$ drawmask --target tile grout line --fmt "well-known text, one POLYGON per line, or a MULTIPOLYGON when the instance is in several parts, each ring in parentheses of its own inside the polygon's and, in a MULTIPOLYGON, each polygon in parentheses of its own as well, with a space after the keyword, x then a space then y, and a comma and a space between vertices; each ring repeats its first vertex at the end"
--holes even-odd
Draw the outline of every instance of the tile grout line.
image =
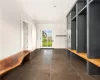
POLYGON ((82 78, 80 79, 84 80, 83 77, 81 77, 81 76, 74 67, 70 64, 70 65, 75 71, 78 75, 80 77, 82 78))
POLYGON ((37 77, 40 71, 38 69, 38 72, 35 78, 35 80, 37 80, 37 77))
MULTIPOLYGON (((17 80, 21 79, 19 78, 25 73, 21 71, 22 72, 17 79, 17 80)), ((27 70, 28 66, 24 69, 24 71, 27 70)))
MULTIPOLYGON (((38 68, 38 72, 36 76, 35 80, 37 80, 37 77, 40 71, 38 68)), ((41 66, 43 66, 43 61, 42 64, 41 66)))
POLYGON ((51 80, 51 73, 52 65, 52 61, 51 59, 50 68, 50 76, 49 80, 51 80))
POLYGON ((51 80, 52 68, 53 57, 52 55, 50 66, 50 76, 49 80, 51 80))
POLYGON ((51 63, 50 66, 50 75, 49 80, 51 80, 51 63))

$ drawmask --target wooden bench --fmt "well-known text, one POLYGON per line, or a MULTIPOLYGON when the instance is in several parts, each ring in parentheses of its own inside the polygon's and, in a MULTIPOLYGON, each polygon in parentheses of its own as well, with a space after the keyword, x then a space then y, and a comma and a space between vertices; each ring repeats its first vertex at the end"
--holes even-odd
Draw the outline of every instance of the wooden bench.
POLYGON ((99 67, 100 67, 100 59, 90 59, 87 57, 87 53, 77 53, 77 51, 76 50, 66 49, 68 50, 74 54, 75 54, 80 57, 86 60, 99 67))
POLYGON ((1 76, 5 73, 17 67, 18 66, 22 64, 20 63, 22 63, 24 59, 29 60, 30 60, 30 51, 26 50, 23 51, 9 57, 2 60, 0 60, 0 76, 1 76))

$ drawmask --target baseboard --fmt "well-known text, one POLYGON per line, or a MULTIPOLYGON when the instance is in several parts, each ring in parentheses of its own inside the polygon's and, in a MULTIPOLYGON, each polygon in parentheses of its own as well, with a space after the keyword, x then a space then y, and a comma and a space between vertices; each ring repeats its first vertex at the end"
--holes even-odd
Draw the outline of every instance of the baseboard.
POLYGON ((42 49, 55 49, 53 48, 39 48, 42 49))
POLYGON ((55 48, 53 49, 60 50, 66 50, 66 48, 55 48))
POLYGON ((37 50, 42 49, 57 49, 66 50, 66 48, 37 48, 37 50))

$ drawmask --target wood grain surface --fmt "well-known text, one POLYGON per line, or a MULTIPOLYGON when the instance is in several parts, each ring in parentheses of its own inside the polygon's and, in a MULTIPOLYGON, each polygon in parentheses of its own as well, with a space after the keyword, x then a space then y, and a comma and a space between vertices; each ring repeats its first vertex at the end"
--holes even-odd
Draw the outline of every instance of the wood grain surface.
POLYGON ((99 67, 100 67, 100 59, 91 59, 87 57, 87 53, 79 53, 75 50, 67 49, 68 50, 75 54, 88 61, 99 67))
POLYGON ((6 58, 2 60, 0 60, 0 76, 9 71, 15 68, 20 65, 21 65, 22 61, 23 63, 24 58, 28 56, 30 53, 30 51, 29 50, 26 50, 22 51, 16 54, 6 58))

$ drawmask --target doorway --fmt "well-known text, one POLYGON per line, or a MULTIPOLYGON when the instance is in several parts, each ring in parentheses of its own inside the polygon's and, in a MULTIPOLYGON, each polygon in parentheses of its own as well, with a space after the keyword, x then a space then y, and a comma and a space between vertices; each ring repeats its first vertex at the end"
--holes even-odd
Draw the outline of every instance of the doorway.
POLYGON ((23 23, 23 49, 26 50, 28 49, 28 23, 24 22, 23 23))
POLYGON ((52 48, 53 46, 53 31, 51 30, 42 30, 41 33, 42 34, 41 37, 41 44, 42 42, 41 47, 44 48, 52 48))

